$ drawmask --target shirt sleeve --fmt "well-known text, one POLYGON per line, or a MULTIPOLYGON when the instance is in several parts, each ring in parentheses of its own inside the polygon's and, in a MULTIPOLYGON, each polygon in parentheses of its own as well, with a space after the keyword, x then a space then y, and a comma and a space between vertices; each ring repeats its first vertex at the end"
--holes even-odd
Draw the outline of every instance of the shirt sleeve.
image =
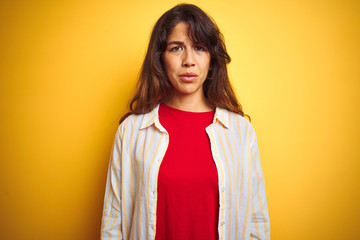
POLYGON ((122 141, 120 131, 120 127, 116 134, 112 150, 108 171, 106 186, 102 219, 101 230, 101 234, 100 239, 105 240, 122 239, 122 231, 121 224, 122 226, 121 213, 121 163, 122 159, 121 154, 122 141))
POLYGON ((253 190, 252 195, 252 211, 251 224, 250 239, 270 239, 270 222, 267 203, 265 191, 265 187, 264 178, 261 165, 260 158, 259 150, 258 146, 257 139, 255 132, 253 130, 253 139, 251 148, 252 160, 252 186, 253 190))

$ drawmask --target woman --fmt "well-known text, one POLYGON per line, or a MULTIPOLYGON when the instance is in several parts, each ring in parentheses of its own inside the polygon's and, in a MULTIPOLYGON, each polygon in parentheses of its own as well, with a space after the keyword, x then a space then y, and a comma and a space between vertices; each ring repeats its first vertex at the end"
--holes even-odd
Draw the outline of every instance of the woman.
POLYGON ((230 62, 221 34, 215 23, 198 7, 188 4, 182 4, 174 7, 161 16, 154 27, 139 79, 135 95, 130 102, 130 112, 122 118, 115 139, 110 162, 105 196, 101 235, 103 239, 270 239, 270 225, 265 194, 264 183, 256 137, 253 127, 244 115, 229 82, 226 65, 230 62))

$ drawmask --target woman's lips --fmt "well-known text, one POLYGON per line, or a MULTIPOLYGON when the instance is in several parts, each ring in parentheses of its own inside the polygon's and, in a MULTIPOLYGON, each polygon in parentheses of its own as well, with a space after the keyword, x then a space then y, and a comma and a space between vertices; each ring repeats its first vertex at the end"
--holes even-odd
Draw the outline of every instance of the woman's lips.
POLYGON ((187 82, 191 82, 199 76, 193 73, 186 73, 184 74, 179 75, 179 77, 182 81, 187 82))

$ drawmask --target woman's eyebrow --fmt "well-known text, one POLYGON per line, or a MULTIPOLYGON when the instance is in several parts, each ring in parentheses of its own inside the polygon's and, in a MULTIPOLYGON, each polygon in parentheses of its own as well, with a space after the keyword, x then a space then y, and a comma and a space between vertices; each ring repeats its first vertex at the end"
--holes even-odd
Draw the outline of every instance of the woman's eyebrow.
POLYGON ((168 46, 173 44, 178 45, 184 45, 184 42, 182 41, 171 41, 167 43, 168 46))

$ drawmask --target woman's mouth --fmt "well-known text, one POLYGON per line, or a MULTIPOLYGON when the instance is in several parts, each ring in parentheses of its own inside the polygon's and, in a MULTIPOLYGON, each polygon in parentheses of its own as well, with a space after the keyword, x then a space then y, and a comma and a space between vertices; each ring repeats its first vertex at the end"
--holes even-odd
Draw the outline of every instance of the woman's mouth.
POLYGON ((191 82, 198 77, 198 75, 193 73, 186 73, 179 75, 179 78, 185 82, 191 82))

